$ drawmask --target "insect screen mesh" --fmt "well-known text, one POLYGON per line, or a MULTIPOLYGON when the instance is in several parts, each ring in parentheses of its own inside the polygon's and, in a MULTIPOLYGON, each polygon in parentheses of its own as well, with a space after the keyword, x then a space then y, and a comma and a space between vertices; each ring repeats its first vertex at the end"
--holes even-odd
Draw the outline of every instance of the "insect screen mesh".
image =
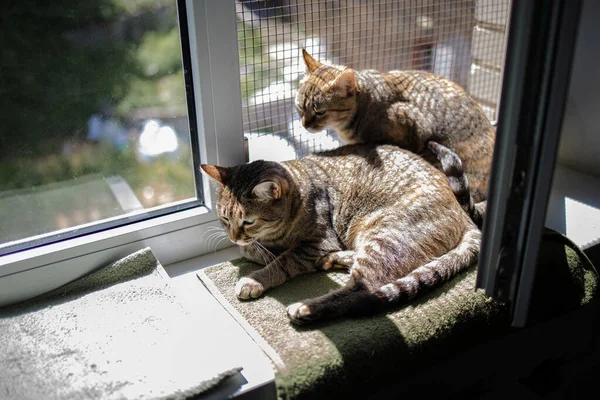
POLYGON ((405 69, 425 70, 451 79, 463 86, 482 106, 491 120, 495 121, 504 59, 505 36, 509 6, 509 0, 394 0, 327 0, 237 0, 236 5, 244 129, 250 160, 259 158, 275 160, 291 159, 309 152, 337 147, 341 144, 334 132, 308 133, 302 126, 294 107, 294 99, 298 85, 305 71, 300 49, 305 48, 312 56, 323 62, 345 65, 357 69, 376 69, 382 71, 405 69))

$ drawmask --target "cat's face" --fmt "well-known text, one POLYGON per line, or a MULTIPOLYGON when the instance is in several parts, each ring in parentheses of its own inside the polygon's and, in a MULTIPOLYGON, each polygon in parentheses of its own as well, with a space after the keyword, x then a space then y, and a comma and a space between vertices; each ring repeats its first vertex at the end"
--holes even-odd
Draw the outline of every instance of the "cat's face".
POLYGON ((306 75, 301 82, 296 98, 296 108, 304 126, 309 132, 317 132, 327 128, 332 128, 338 130, 343 129, 353 117, 356 111, 357 103, 357 90, 354 70, 345 67, 322 64, 311 57, 304 49, 303 54, 307 69, 306 75))
POLYGON ((247 246, 256 241, 267 241, 278 236, 289 216, 288 185, 286 178, 278 168, 272 168, 278 164, 261 161, 251 163, 229 168, 218 167, 211 165, 202 165, 202 170, 218 183, 216 211, 222 225, 232 242, 241 246, 247 246))

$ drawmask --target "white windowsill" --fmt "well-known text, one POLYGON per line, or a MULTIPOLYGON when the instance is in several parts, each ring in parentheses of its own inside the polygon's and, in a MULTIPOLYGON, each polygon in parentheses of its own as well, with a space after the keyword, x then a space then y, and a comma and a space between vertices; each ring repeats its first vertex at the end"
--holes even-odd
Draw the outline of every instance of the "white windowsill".
POLYGON ((563 165, 558 163, 555 170, 551 194, 549 200, 545 225, 564 234, 584 250, 600 243, 600 178, 589 173, 582 172, 563 165))
POLYGON ((274 371, 270 361, 260 348, 244 330, 208 291, 196 276, 196 272, 203 268, 240 257, 238 247, 230 247, 225 249, 169 265, 164 267, 169 276, 183 298, 206 323, 206 330, 200 333, 196 342, 189 345, 201 346, 213 337, 219 337, 219 342, 210 345, 219 347, 218 352, 231 360, 231 364, 243 367, 241 374, 244 379, 229 379, 216 390, 210 393, 207 397, 217 399, 226 397, 232 394, 245 398, 275 399, 276 395, 274 383, 274 371))

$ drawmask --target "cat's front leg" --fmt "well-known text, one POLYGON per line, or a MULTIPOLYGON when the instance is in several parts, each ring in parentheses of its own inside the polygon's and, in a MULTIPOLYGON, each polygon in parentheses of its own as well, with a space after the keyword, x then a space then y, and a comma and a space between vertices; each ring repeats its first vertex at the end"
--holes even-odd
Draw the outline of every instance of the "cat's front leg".
POLYGON ((260 297, 266 290, 280 285, 286 281, 298 275, 316 271, 316 260, 320 259, 327 252, 316 250, 313 248, 296 248, 284 251, 282 254, 269 263, 263 268, 250 274, 249 276, 241 278, 236 284, 235 291, 237 297, 245 300, 260 297))

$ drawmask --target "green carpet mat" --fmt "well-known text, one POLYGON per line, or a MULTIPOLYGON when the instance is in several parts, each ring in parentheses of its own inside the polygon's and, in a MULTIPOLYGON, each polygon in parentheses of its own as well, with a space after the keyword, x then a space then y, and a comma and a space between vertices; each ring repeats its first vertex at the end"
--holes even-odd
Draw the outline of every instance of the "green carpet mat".
POLYGON ((198 332, 205 327, 179 300, 176 288, 172 286, 167 275, 149 248, 132 254, 100 270, 36 298, 0 309, 0 398, 5 400, 50 399, 183 399, 206 392, 242 369, 205 351, 197 342, 198 332))
MULTIPOLYGON (((344 283, 348 277, 346 273, 338 271, 300 276, 268 292, 266 296, 252 301, 240 301, 235 297, 234 289, 237 279, 260 267, 242 258, 204 269, 198 275, 210 291, 255 339, 274 363, 278 396, 282 399, 355 397, 365 395, 373 388, 386 383, 398 381, 439 360, 448 359, 461 350, 506 334, 510 331, 507 306, 489 298, 480 290, 475 291, 476 268, 463 273, 436 289, 393 311, 363 318, 349 318, 300 327, 290 324, 286 316, 286 305, 308 298, 324 294, 344 283)), ((534 289, 535 298, 532 310, 532 319, 540 321, 590 301, 597 289, 597 277, 592 266, 581 252, 566 238, 548 231, 541 245, 541 258, 538 270, 544 277, 534 289), (546 298, 552 298, 555 309, 548 312, 544 303, 546 298), (557 282, 565 289, 561 296, 557 296, 557 282)))

